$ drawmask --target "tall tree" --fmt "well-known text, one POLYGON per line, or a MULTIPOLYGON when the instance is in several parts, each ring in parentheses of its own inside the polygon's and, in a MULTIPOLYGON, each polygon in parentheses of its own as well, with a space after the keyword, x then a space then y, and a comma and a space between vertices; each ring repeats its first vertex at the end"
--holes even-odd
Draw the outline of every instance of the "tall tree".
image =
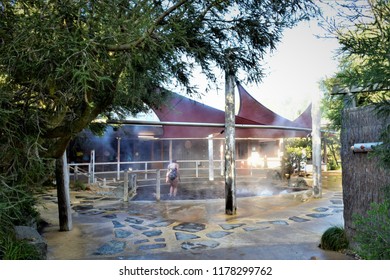
POLYGON ((3 78, 0 85, 1 94, 12 92, 9 96, 11 104, 23 111, 23 118, 35 118, 37 125, 32 132, 44 139, 42 143, 45 156, 59 158, 64 151, 69 140, 100 114, 120 113, 124 110, 134 113, 144 110, 149 106, 158 107, 164 97, 164 87, 169 83, 177 83, 186 87, 189 94, 195 94, 195 89, 190 86, 191 69, 198 64, 211 81, 215 80, 212 70, 214 65, 224 70, 227 52, 231 53, 236 69, 244 69, 250 81, 260 81, 262 74, 262 57, 269 48, 274 49, 283 29, 290 26, 314 12, 314 5, 309 1, 298 0, 292 1, 223 1, 219 0, 209 1, 190 0, 170 1, 143 0, 139 1, 118 0, 108 1, 56 1, 42 0, 32 1, 22 0, 17 1, 1 1, 0 6, 1 19, 0 40, 0 73, 3 78))
MULTIPOLYGON (((376 177, 368 183, 357 176, 360 172, 346 165, 343 169, 343 181, 344 213, 345 227, 348 235, 352 240, 359 228, 355 228, 353 221, 353 214, 364 214, 368 212, 371 203, 383 201, 388 198, 388 170, 382 168, 390 168, 390 21, 390 2, 386 0, 367 0, 363 1, 336 1, 341 12, 333 21, 328 21, 329 31, 337 37, 341 46, 341 57, 339 71, 335 76, 325 81, 328 92, 328 99, 325 103, 335 106, 328 111, 329 116, 335 120, 338 126, 344 121, 344 129, 351 125, 351 120, 345 117, 349 114, 345 113, 342 120, 341 113, 342 109, 351 104, 351 98, 356 106, 362 106, 375 103, 377 116, 370 116, 373 121, 381 120, 378 124, 385 126, 380 140, 378 134, 372 137, 373 133, 367 134, 366 138, 373 137, 372 141, 384 141, 378 148, 376 154, 380 160, 366 157, 363 165, 367 173, 367 178, 376 177), (338 94, 334 103, 330 94, 338 93, 349 97, 344 102, 338 94), (358 179, 351 183, 355 173, 358 179), (371 166, 372 171, 368 172, 371 166)), ((344 156, 344 163, 348 162, 352 163, 350 150, 348 141, 343 141, 342 156, 344 156)), ((355 138, 364 139, 356 130, 351 129, 351 138, 346 131, 342 131, 342 140, 355 138)), ((373 232, 375 228, 386 229, 387 224, 381 223, 377 225, 373 220, 371 225, 373 232)), ((360 126, 364 127, 370 127, 370 118, 366 117, 360 126)), ((359 163, 358 157, 354 157, 355 163, 359 163)), ((377 236, 372 236, 373 241, 377 236)))
MULTIPOLYGON (((339 70, 335 75, 323 82, 327 91, 325 103, 327 108, 327 115, 333 122, 338 129, 341 124, 341 107, 353 105, 362 106, 370 104, 376 104, 378 113, 383 117, 390 117, 390 4, 388 0, 368 0, 360 1, 350 0, 348 1, 336 1, 330 2, 338 12, 337 16, 329 20, 324 21, 329 32, 337 38, 341 46, 340 53, 339 70)), ((381 163, 390 168, 390 126, 385 129, 383 136, 384 144, 380 150, 381 163)))

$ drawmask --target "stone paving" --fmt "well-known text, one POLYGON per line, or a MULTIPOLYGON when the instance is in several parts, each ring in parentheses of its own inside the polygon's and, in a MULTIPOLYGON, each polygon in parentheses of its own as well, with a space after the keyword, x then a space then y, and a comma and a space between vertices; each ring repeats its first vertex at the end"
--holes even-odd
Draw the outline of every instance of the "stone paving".
MULTIPOLYGON (((128 203, 86 195, 76 194, 72 202, 74 211, 73 222, 80 232, 76 244, 82 244, 83 249, 79 249, 77 254, 67 255, 62 244, 66 234, 55 231, 55 218, 44 234, 48 241, 49 249, 49 259, 141 259, 148 255, 168 253, 184 254, 199 253, 211 250, 279 244, 286 244, 304 242, 319 242, 321 233, 331 226, 343 224, 342 215, 343 207, 341 191, 325 191, 323 198, 303 200, 298 193, 280 196, 244 198, 238 200, 238 214, 233 216, 224 215, 224 200, 190 201, 165 201, 157 203, 132 201, 128 203)), ((50 205, 56 205, 55 194, 49 194, 41 198, 46 202, 46 214, 50 213, 50 205)))

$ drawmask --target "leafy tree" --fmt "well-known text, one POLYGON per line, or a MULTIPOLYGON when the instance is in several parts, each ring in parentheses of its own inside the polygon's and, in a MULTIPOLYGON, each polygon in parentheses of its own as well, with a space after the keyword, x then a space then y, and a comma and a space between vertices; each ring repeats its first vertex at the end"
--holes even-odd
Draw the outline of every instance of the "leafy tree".
MULTIPOLYGON (((341 126, 341 110, 352 103, 357 106, 371 105, 375 104, 378 117, 384 118, 386 124, 381 139, 384 143, 376 149, 375 155, 380 159, 381 167, 390 168, 390 122, 386 121, 390 119, 390 3, 386 0, 367 0, 365 1, 334 1, 338 6, 339 13, 336 19, 327 22, 330 33, 336 36, 341 46, 341 56, 338 73, 324 83, 328 92, 324 103, 329 105, 327 113, 329 118, 335 121, 336 128, 341 126), (332 94, 344 94, 343 95, 332 96, 332 94)), ((362 185, 352 190, 344 187, 344 194, 349 198, 354 197, 351 192, 358 190, 367 195, 351 201, 344 199, 345 209, 344 213, 348 213, 352 209, 359 209, 363 212, 368 211, 363 215, 344 215, 345 224, 350 226, 353 219, 356 233, 348 235, 359 243, 357 247, 365 258, 388 258, 388 239, 382 237, 387 237, 389 232, 388 213, 389 215, 388 185, 379 186, 380 192, 378 196, 382 202, 373 204, 374 195, 362 185), (371 204, 371 208, 367 209, 367 204, 371 204)))
POLYGON ((288 174, 289 178, 296 170, 299 176, 302 169, 302 161, 306 163, 308 158, 311 159, 312 149, 311 143, 311 139, 305 138, 292 138, 290 139, 285 139, 285 149, 283 159, 282 157, 283 174, 288 174))
POLYGON ((43 139, 41 153, 46 157, 60 158, 72 136, 78 133, 100 114, 122 113, 127 112, 136 113, 161 104, 166 93, 163 87, 169 83, 177 83, 186 87, 189 94, 195 94, 195 89, 190 86, 191 69, 196 65, 200 65, 204 73, 213 81, 213 65, 226 70, 227 61, 232 61, 231 70, 244 69, 250 81, 259 81, 262 74, 261 61, 266 50, 275 48, 283 29, 308 16, 308 12, 314 12, 314 5, 309 1, 193 1, 189 0, 173 1, 153 1, 149 0, 133 1, 124 0, 104 1, 54 1, 42 0, 32 1, 2 1, 0 5, 1 20, 0 47, 0 73, 3 78, 0 89, 1 94, 8 94, 11 105, 23 111, 22 118, 35 119, 37 125, 28 132, 43 139))
MULTIPOLYGON (((322 82, 326 91, 325 98, 323 102, 327 117, 331 120, 336 129, 341 128, 341 110, 346 106, 350 106, 352 102, 357 106, 376 104, 378 115, 386 118, 390 117, 390 6, 389 1, 381 0, 351 1, 334 1, 334 4, 339 12, 337 17, 326 21, 328 30, 332 34, 337 38, 341 46, 340 52, 339 71, 332 77, 322 82)), ((390 167, 390 150, 389 125, 383 133, 382 138, 384 143, 378 150, 378 154, 384 166, 390 167)))

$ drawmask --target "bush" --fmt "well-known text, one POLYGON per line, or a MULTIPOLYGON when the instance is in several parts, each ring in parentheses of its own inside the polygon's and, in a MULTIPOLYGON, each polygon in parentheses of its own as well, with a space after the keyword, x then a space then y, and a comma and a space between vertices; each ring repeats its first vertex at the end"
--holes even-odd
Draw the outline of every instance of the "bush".
POLYGON ((85 191, 87 187, 86 186, 84 183, 78 180, 76 181, 75 181, 73 185, 73 189, 77 191, 85 191))
POLYGON ((354 237, 354 241, 356 242, 357 246, 356 250, 362 258, 372 260, 390 260, 390 200, 386 199, 383 203, 372 203, 370 208, 365 216, 359 215, 354 215, 353 220, 356 231, 354 237))
POLYGON ((34 258, 36 253, 32 253, 31 245, 16 240, 13 228, 16 225, 22 225, 33 226, 38 220, 39 214, 35 208, 36 203, 33 194, 28 191, 26 191, 24 185, 13 184, 9 182, 4 178, 0 176, 0 253, 0 259, 6 258, 9 259, 16 259, 20 258, 25 259, 31 259, 26 256, 31 254, 34 258))
POLYGON ((325 250, 339 251, 345 249, 349 248, 349 244, 344 228, 339 226, 333 226, 325 231, 321 238, 321 248, 325 250))
POLYGON ((35 246, 23 240, 17 240, 15 237, 13 232, 9 231, 2 236, 0 242, 0 255, 1 259, 6 260, 34 260, 43 259, 39 252, 35 246))

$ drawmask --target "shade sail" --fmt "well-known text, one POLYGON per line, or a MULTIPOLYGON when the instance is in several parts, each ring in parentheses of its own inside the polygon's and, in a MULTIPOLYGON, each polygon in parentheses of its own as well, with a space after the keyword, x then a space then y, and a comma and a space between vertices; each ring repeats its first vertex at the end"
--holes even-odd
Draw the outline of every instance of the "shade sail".
MULTIPOLYGON (((218 138, 224 137, 223 133, 224 127, 219 127, 211 126, 211 124, 225 124, 225 112, 180 95, 173 93, 167 103, 160 108, 153 110, 161 122, 172 122, 170 123, 180 122, 181 125, 163 125, 163 134, 158 136, 161 138, 205 138, 211 135, 218 138), (188 126, 182 124, 187 122, 192 124, 188 126), (204 126, 209 123, 210 127, 204 126)), ((238 83, 237 86, 239 91, 240 101, 240 109, 235 121, 237 126, 235 132, 237 138, 270 138, 293 137, 305 137, 309 132, 293 128, 305 127, 309 128, 312 126, 301 126, 301 124, 306 124, 307 120, 306 115, 298 118, 299 122, 291 121, 280 116, 264 106, 256 100, 238 83), (284 127, 279 129, 260 128, 261 125, 275 126, 284 127)))
POLYGON ((288 126, 292 127, 296 125, 291 121, 277 114, 263 105, 250 95, 242 86, 238 81, 237 86, 240 98, 240 105, 239 109, 238 116, 255 121, 259 124, 269 125, 288 126))
POLYGON ((296 125, 297 126, 303 127, 312 128, 312 115, 311 117, 312 104, 310 104, 307 108, 299 117, 294 120, 294 122, 296 125))

